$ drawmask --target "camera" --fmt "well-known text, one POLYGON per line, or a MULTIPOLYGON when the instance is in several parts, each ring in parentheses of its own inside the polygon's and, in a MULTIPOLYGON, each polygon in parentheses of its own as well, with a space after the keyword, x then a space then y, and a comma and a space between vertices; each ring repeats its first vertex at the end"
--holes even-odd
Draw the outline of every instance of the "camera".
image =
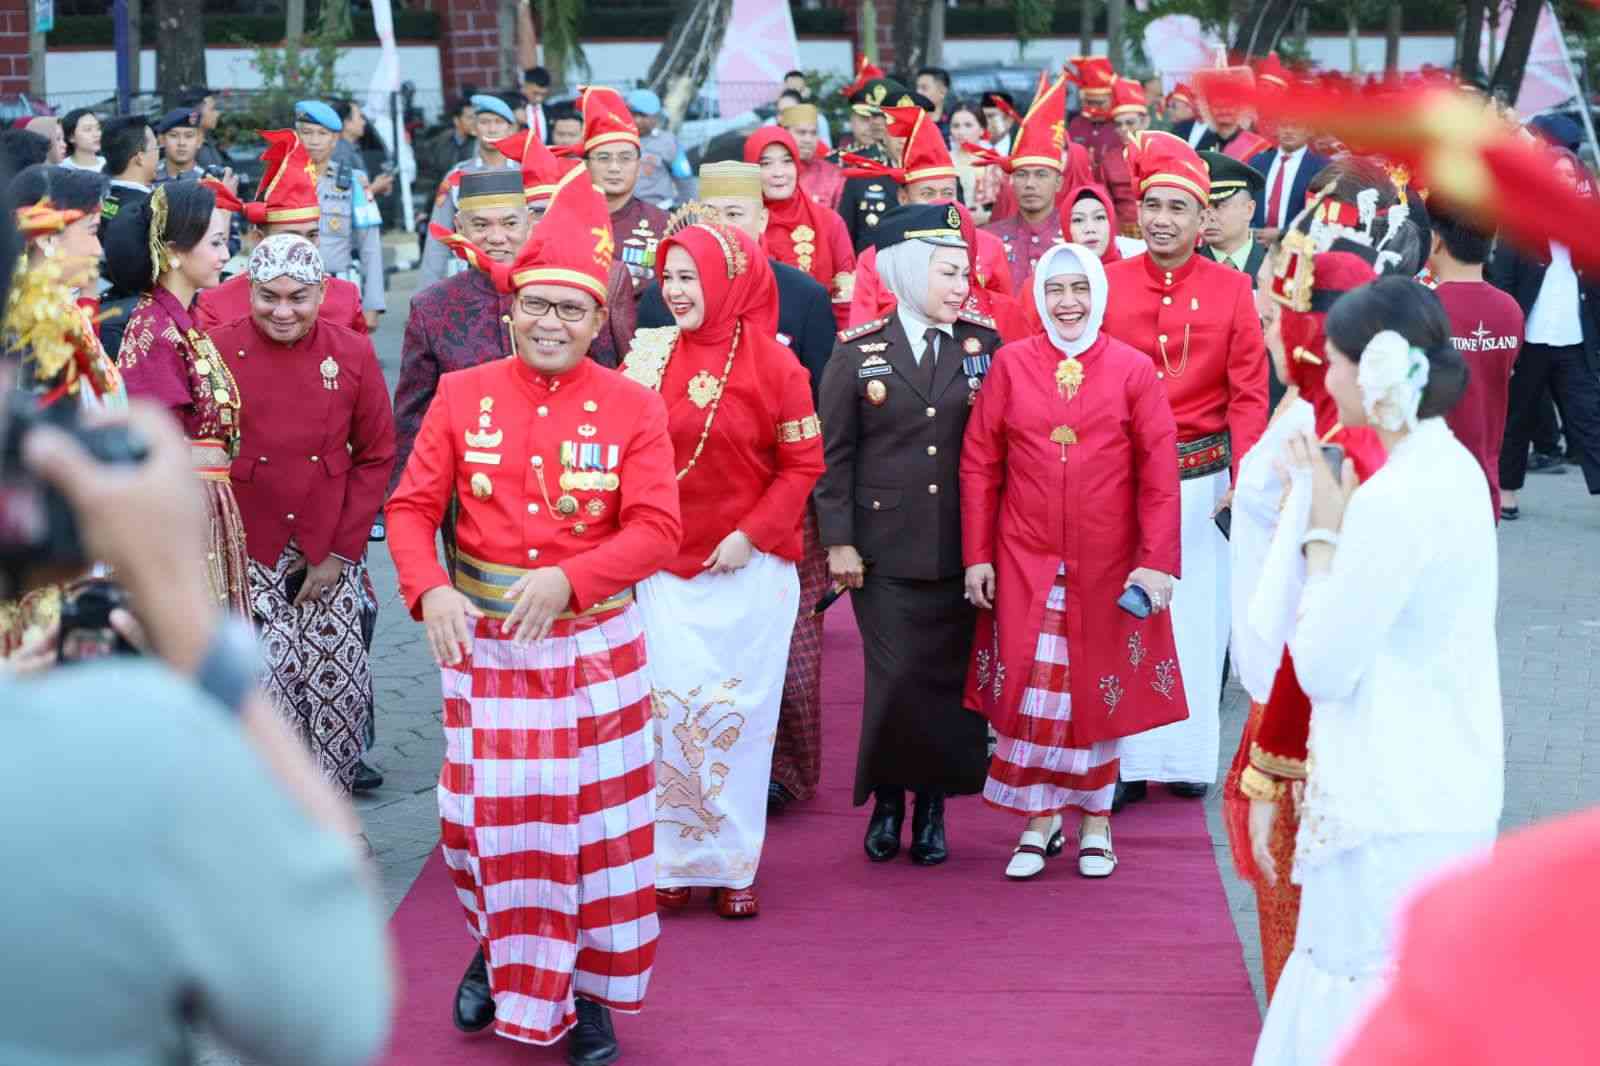
POLYGON ((15 596, 25 575, 35 570, 84 568, 87 564, 76 519, 62 494, 33 476, 22 463, 23 442, 30 432, 41 426, 50 426, 71 435, 96 461, 111 464, 141 463, 149 453, 147 443, 126 425, 85 426, 80 423, 78 405, 70 399, 40 409, 35 395, 19 390, 9 392, 0 406, 0 597, 15 596))
POLYGON ((208 177, 214 178, 218 180, 224 180, 227 175, 228 168, 216 165, 208 165, 203 167, 204 174, 208 177))
POLYGON ((63 591, 57 647, 57 659, 62 662, 80 662, 115 654, 136 655, 139 651, 111 626, 110 616, 115 609, 128 607, 126 592, 113 581, 96 577, 75 583, 63 591))

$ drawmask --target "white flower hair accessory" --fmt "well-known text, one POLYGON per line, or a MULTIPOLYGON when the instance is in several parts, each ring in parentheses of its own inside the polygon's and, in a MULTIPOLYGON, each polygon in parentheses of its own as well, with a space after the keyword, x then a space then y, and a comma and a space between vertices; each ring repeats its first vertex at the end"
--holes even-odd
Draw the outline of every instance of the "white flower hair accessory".
POLYGON ((1430 365, 1424 352, 1395 331, 1385 330, 1375 335, 1362 351, 1358 371, 1358 385, 1362 394, 1363 406, 1370 420, 1390 432, 1416 428, 1422 394, 1428 382, 1430 365))

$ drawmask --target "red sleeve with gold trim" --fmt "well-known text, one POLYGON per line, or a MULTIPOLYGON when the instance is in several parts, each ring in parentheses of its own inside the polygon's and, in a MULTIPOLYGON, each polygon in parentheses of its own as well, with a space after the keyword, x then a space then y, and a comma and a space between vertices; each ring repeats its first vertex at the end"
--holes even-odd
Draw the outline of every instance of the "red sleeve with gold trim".
POLYGON ((778 406, 777 443, 777 470, 770 484, 738 526, 761 551, 774 552, 787 543, 793 542, 801 524, 806 502, 824 469, 823 450, 820 424, 815 411, 808 374, 791 352, 774 341, 766 342, 778 351, 762 353, 783 369, 778 384, 782 394, 778 406))

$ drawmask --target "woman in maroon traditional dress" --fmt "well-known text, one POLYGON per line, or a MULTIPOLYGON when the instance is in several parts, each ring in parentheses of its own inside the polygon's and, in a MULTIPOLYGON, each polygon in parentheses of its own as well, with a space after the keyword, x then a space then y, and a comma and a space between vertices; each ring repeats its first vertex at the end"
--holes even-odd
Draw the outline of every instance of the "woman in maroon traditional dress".
POLYGON ((122 289, 143 293, 129 319, 117 357, 129 395, 145 397, 168 406, 188 436, 195 469, 208 493, 211 544, 203 564, 217 601, 242 614, 248 614, 248 584, 243 525, 228 475, 239 445, 240 396, 222 357, 191 315, 197 293, 218 284, 228 256, 229 209, 219 205, 217 188, 209 182, 180 181, 159 185, 148 201, 118 214, 107 229, 105 244, 111 279, 122 289))
POLYGON ((967 702, 987 715, 999 737, 984 791, 986 802, 1029 819, 1006 875, 1031 879, 1064 847, 1062 811, 1080 811, 1079 872, 1088 877, 1108 877, 1115 868, 1108 817, 1117 776, 1121 738, 1187 717, 1168 608, 1180 559, 1180 511, 1175 422, 1150 358, 1100 332, 1108 288, 1098 255, 1071 243, 1047 251, 1036 269, 1033 295, 1046 331, 998 351, 965 432, 960 473, 967 596, 981 609, 967 702), (1119 607, 1119 599, 1134 585, 1143 591, 1150 611, 1142 618, 1119 607))

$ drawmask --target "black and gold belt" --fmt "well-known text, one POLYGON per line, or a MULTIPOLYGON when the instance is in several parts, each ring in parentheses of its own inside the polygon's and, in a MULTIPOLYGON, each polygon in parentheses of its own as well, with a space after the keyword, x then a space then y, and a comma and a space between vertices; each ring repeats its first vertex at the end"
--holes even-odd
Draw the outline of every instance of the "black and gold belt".
POLYGON ((1229 433, 1224 431, 1191 441, 1178 443, 1178 460, 1180 480, 1187 480, 1202 477, 1231 468, 1231 451, 1229 433))
MULTIPOLYGON (((505 594, 529 569, 482 561, 457 550, 455 557, 454 583, 456 588, 484 613, 486 617, 501 619, 508 617, 515 604, 514 600, 505 598, 505 594)), ((633 591, 628 588, 605 600, 597 603, 582 612, 562 612, 557 619, 567 620, 595 615, 615 610, 633 602, 633 591)))

